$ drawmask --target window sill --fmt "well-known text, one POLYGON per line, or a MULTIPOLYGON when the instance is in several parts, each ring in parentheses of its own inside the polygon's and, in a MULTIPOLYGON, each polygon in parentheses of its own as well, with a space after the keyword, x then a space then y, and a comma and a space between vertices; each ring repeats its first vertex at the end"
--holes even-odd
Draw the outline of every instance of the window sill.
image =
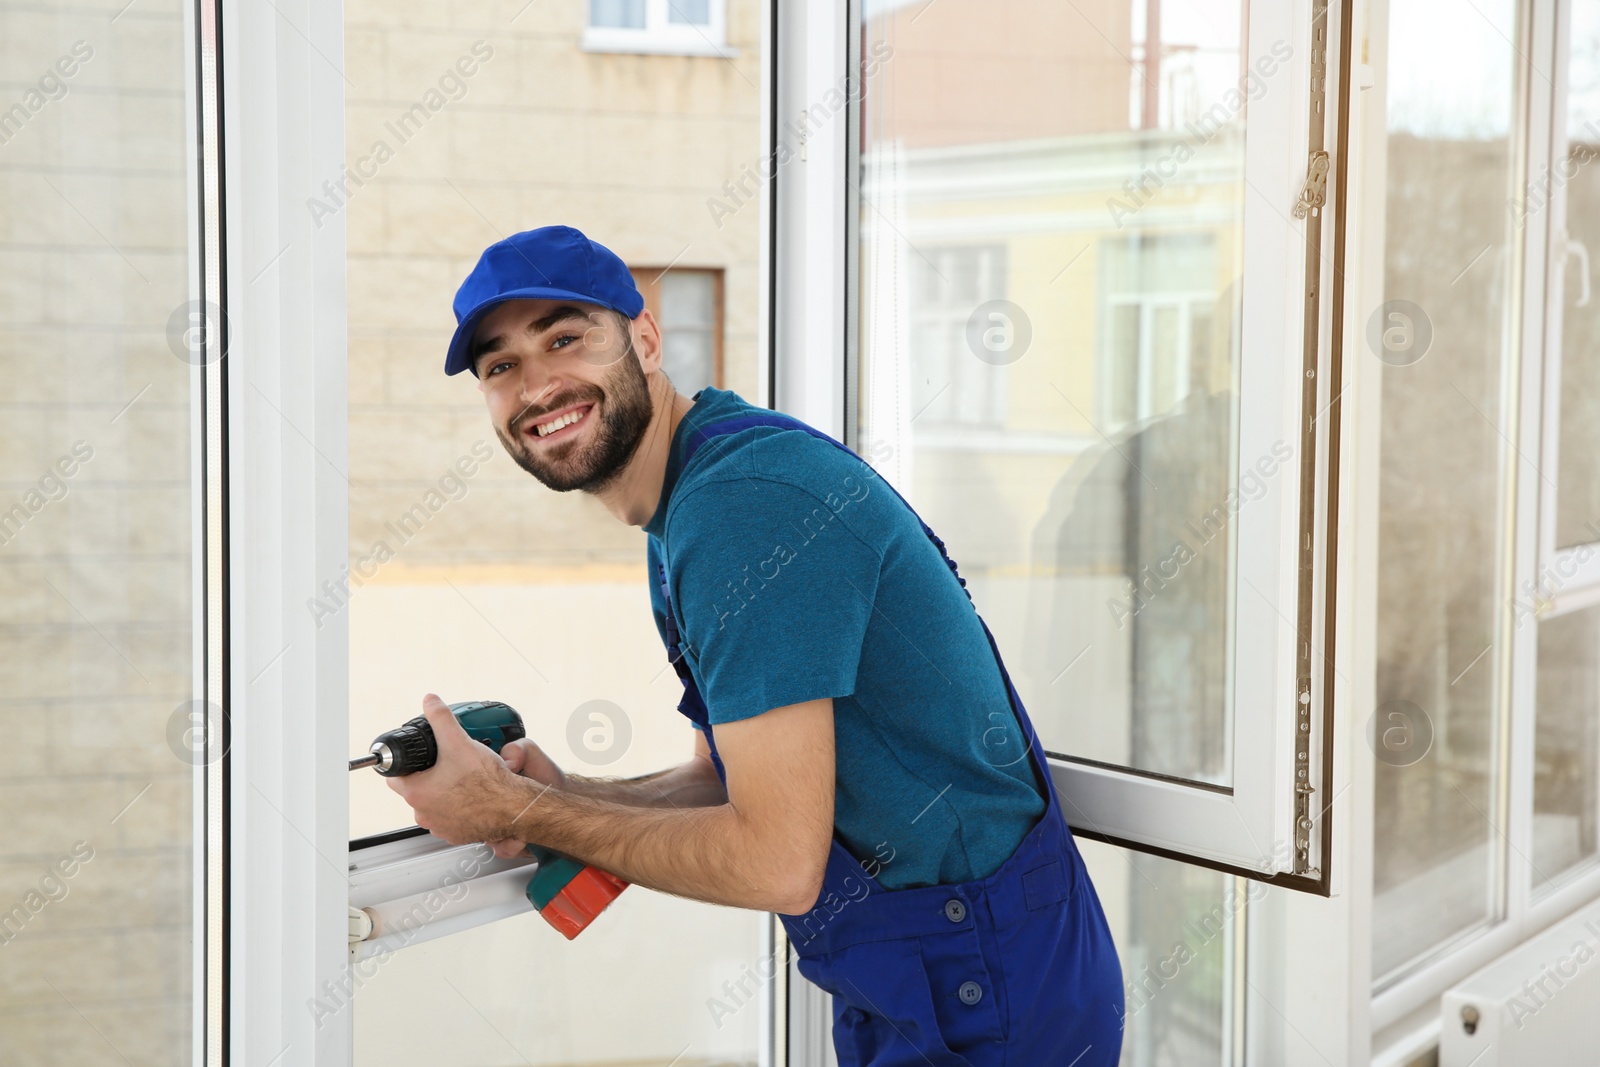
POLYGON ((733 59, 740 55, 739 49, 718 42, 716 34, 708 33, 702 34, 693 30, 685 32, 661 33, 644 30, 629 30, 602 28, 588 28, 584 32, 579 46, 583 52, 612 54, 661 55, 733 59))

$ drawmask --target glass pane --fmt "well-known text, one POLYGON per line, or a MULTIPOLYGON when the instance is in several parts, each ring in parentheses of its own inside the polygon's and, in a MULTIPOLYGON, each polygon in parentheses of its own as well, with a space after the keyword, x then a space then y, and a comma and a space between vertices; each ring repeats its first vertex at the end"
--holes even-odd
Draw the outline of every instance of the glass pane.
POLYGON ((715 274, 705 271, 668 270, 660 279, 661 314, 663 322, 668 328, 691 327, 710 328, 714 323, 715 310, 714 303, 715 274))
POLYGON ((687 396, 692 396, 704 387, 716 385, 715 359, 718 324, 716 320, 716 272, 677 268, 662 272, 646 271, 640 284, 649 285, 658 281, 659 303, 658 322, 663 338, 663 368, 677 390, 687 396))
MULTIPOLYGON (((1595 258, 1600 256, 1600 178, 1593 164, 1600 147, 1600 0, 1573 0, 1570 34, 1567 38, 1568 88, 1565 160, 1550 181, 1563 183, 1566 199, 1566 232, 1556 235, 1558 262, 1565 263, 1564 286, 1560 296, 1561 332, 1560 422, 1556 538, 1560 547, 1600 541, 1600 416, 1600 299, 1595 299, 1595 258)), ((1544 198, 1534 195, 1528 205, 1531 210, 1544 198)))
POLYGON ((1062 753, 1210 783, 1231 784, 1228 647, 1234 539, 1238 350, 1247 96, 1242 5, 1234 0, 1153 4, 1138 0, 1082 6, 947 1, 932 5, 867 4, 862 35, 869 77, 861 110, 860 229, 860 442, 952 548, 1048 746, 1062 753))
MULTIPOLYGON (((576 226, 630 263, 669 264, 685 250, 723 275, 727 388, 759 403, 756 331, 759 212, 742 200, 724 212, 709 212, 705 198, 761 157, 759 9, 746 0, 737 59, 687 58, 665 66, 659 58, 582 52, 582 9, 524 7, 452 8, 458 20, 441 25, 439 11, 361 0, 346 5, 349 170, 366 176, 343 207, 350 240, 350 546, 348 592, 333 575, 319 610, 348 613, 351 645, 351 752, 419 712, 422 694, 434 690, 449 700, 502 699, 520 711, 530 734, 567 772, 594 777, 643 775, 689 759, 694 731, 675 708, 680 691, 650 610, 643 532, 618 521, 591 495, 549 491, 505 455, 471 374, 443 375, 455 290, 486 246, 514 232, 557 222, 576 226), (458 87, 404 145, 385 135, 399 99, 424 99, 446 72, 458 87), (357 168, 381 139, 394 147, 380 167, 357 168), (609 740, 591 730, 597 700, 614 726, 609 740)), ((354 1002, 357 1065, 427 1062, 432 1067, 605 1064, 755 1064, 761 1016, 750 974, 760 974, 764 915, 684 901, 634 885, 571 946, 539 916, 531 913, 400 951, 363 982, 354 1002)), ((660 279, 664 316, 687 323, 669 359, 706 356, 707 272, 669 271, 660 279)), ((370 770, 351 775, 352 836, 410 825, 411 810, 370 770)), ((594 4, 590 11, 620 25, 644 6, 594 4)))
POLYGON ((1080 838, 1077 843, 1102 903, 1122 964, 1125 987, 1121 1067, 1186 1067, 1233 1062, 1225 1057, 1228 1025, 1232 1017, 1231 976, 1237 961, 1234 939, 1250 902, 1261 899, 1268 887, 1196 866, 1138 853, 1080 838))
POLYGON ((1477 16, 1464 20, 1454 2, 1430 0, 1391 6, 1384 304, 1369 311, 1363 358, 1383 362, 1376 704, 1369 729, 1377 753, 1373 947, 1374 972, 1379 978, 1494 915, 1498 837, 1489 819, 1495 785, 1492 766, 1497 668, 1497 538, 1502 516, 1502 449, 1503 315, 1510 299, 1509 214, 1516 25, 1512 0, 1479 5, 1477 16), (1450 72, 1474 70, 1467 83, 1450 72))
POLYGON ((668 0, 669 12, 669 21, 673 23, 705 26, 710 24, 710 0, 668 0))
POLYGON ((771 992, 772 958, 763 956, 752 924, 749 938, 732 936, 746 927, 729 916, 746 914, 691 903, 632 887, 570 945, 534 915, 519 917, 407 948, 391 956, 357 994, 356 1064, 382 1067, 398 1064, 455 1067, 756 1067, 761 1007, 771 992), (401 1020, 421 1020, 427 1025, 395 1025, 401 1020))
POLYGON ((1600 731, 1600 608, 1591 608, 1539 622, 1534 809, 1533 881, 1535 888, 1549 885, 1575 865, 1596 855, 1596 822, 1600 812, 1600 753, 1597 749, 1597 735, 1600 731))
POLYGON ((644 29, 646 25, 646 0, 589 0, 590 26, 602 28, 629 28, 644 29))
POLYGON ((191 365, 186 341, 191 278, 185 89, 184 17, 178 5, 156 5, 114 22, 114 10, 9 4, 0 10, 6 85, 0 105, 0 528, 0 723, 0 813, 6 824, 0 869, 0 1062, 12 1063, 180 1063, 189 1061, 192 1037, 194 775, 208 755, 193 695, 191 365))

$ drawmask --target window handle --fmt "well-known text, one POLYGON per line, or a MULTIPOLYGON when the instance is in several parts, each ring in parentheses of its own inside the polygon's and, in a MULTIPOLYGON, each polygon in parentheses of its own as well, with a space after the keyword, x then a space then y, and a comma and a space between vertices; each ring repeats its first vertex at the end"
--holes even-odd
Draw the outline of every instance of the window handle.
POLYGON ((1298 200, 1293 210, 1294 218, 1304 219, 1313 214, 1325 204, 1326 194, 1326 178, 1330 164, 1329 154, 1321 149, 1311 153, 1308 163, 1307 175, 1298 200))

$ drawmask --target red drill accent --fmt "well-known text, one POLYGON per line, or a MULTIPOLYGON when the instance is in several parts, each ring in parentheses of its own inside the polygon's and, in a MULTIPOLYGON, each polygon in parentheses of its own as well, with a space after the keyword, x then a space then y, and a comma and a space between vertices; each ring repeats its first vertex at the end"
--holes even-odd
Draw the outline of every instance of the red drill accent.
POLYGON ((570 941, 580 933, 630 884, 609 873, 591 866, 583 868, 541 912, 546 921, 570 941))

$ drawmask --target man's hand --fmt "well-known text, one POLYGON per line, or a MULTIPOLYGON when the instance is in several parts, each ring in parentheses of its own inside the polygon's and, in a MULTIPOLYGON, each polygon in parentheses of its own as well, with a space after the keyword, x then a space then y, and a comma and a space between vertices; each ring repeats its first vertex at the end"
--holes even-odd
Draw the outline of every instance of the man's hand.
POLYGON ((434 732, 438 748, 438 761, 429 769, 409 775, 384 779, 392 789, 411 805, 418 825, 451 844, 465 844, 504 838, 517 812, 515 778, 504 761, 487 747, 469 737, 441 697, 431 693, 423 701, 423 711, 434 732))
MULTIPOLYGON (((682 805, 663 789, 665 804, 648 806, 620 803, 583 793, 594 780, 574 776, 572 789, 539 790, 514 778, 517 799, 527 799, 504 832, 489 840, 498 856, 512 856, 529 840, 632 882, 675 895, 732 906, 799 914, 815 907, 831 848, 835 786, 834 724, 832 698, 818 698, 716 726, 716 738, 728 776, 726 792, 704 780, 712 771, 703 735, 697 742, 697 758, 675 771, 688 788, 682 805)), ((667 778, 662 775, 642 783, 648 791, 667 778)))
MULTIPOLYGON (((523 738, 504 745, 500 754, 506 766, 511 772, 536 781, 546 788, 565 789, 569 786, 566 776, 554 762, 531 739, 523 738)), ((525 854, 527 843, 514 836, 486 841, 494 854, 503 859, 516 858, 525 854)))
POLYGON ((564 773, 534 741, 524 738, 504 745, 500 754, 508 769, 521 776, 531 778, 543 785, 547 785, 557 789, 567 789, 569 784, 564 773))

